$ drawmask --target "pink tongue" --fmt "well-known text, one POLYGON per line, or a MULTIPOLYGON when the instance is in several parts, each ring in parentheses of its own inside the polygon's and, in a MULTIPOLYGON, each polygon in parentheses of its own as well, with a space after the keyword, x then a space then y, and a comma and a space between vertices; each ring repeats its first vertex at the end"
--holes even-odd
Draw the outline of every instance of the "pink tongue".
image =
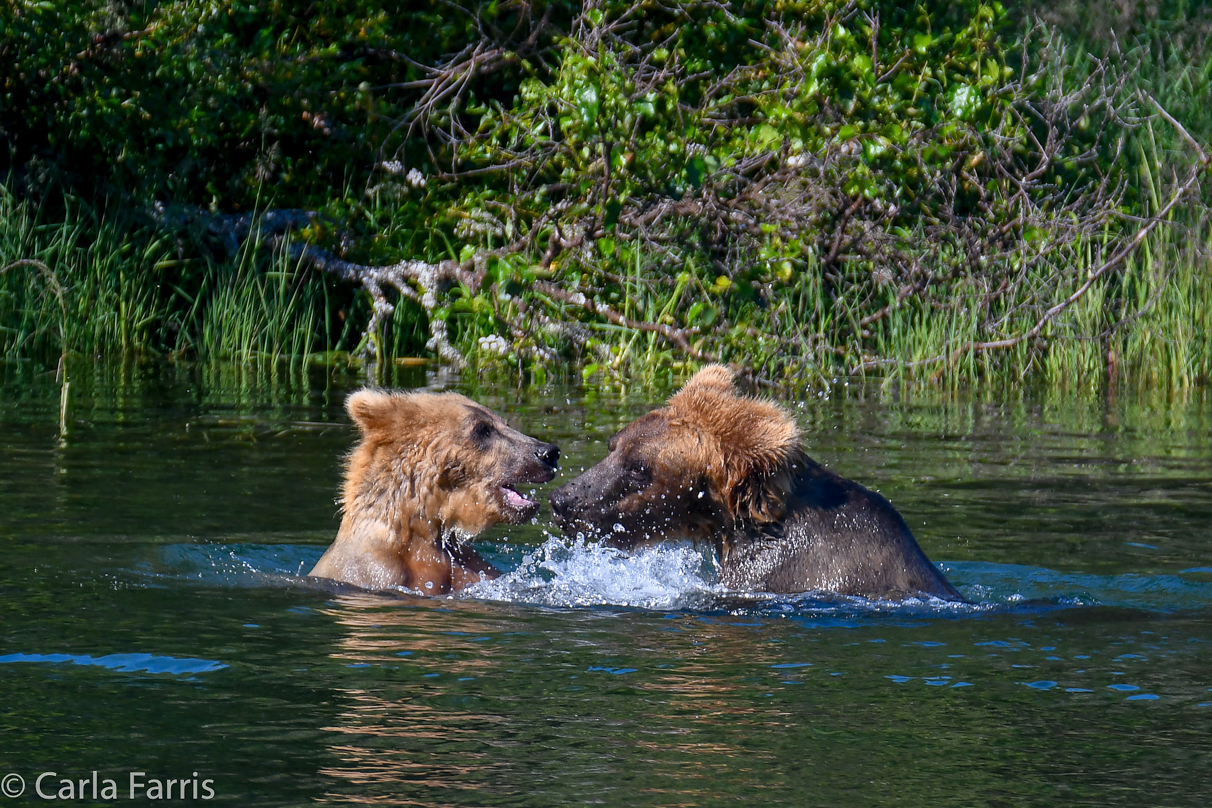
POLYGON ((507 503, 512 507, 519 508, 523 508, 534 503, 522 495, 511 489, 503 487, 504 497, 507 503))

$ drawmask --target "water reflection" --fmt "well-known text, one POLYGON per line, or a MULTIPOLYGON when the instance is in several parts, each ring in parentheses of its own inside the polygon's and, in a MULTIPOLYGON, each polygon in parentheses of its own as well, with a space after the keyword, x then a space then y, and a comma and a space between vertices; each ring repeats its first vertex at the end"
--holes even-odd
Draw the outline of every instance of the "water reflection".
MULTIPOLYGON (((340 403, 357 378, 268 376, 245 369, 72 371, 72 419, 65 446, 58 443, 58 389, 52 379, 8 367, 0 383, 0 533, 0 659, 37 659, 40 664, 0 664, 0 733, 0 771, 32 771, 59 761, 214 773, 230 804, 375 803, 405 805, 705 805, 741 801, 763 805, 1204 804, 1212 745, 1212 584, 1206 543, 1212 512, 1212 421, 1205 399, 1059 394, 936 399, 868 388, 792 402, 816 458, 891 497, 929 553, 977 604, 956 612, 925 603, 896 606, 817 597, 755 598, 716 590, 710 560, 684 547, 626 559, 546 533, 544 523, 499 529, 482 546, 510 574, 461 600, 332 594, 298 579, 335 534, 339 462, 352 440, 340 403), (174 674, 171 660, 228 667, 174 674), (76 659, 116 661, 117 667, 68 664, 76 659)), ((653 390, 553 387, 528 390, 487 383, 464 391, 500 411, 517 427, 563 445, 567 476, 601 457, 610 434, 664 397, 653 390)), ((439 385, 451 381, 419 375, 395 381, 439 385)))
POLYGON ((500 797, 502 784, 512 764, 495 750, 509 741, 509 719, 478 708, 479 697, 448 693, 449 682, 471 682, 496 668, 495 649, 485 642, 507 632, 508 622, 459 603, 457 620, 451 620, 451 611, 434 609, 431 603, 367 595, 342 596, 326 612, 345 632, 331 658, 354 670, 374 669, 370 684, 340 687, 343 705, 335 724, 324 728, 338 737, 331 742, 331 755, 340 763, 322 768, 319 773, 336 781, 336 801, 401 805, 462 805, 485 802, 494 793, 500 797))
POLYGON ((746 770, 777 753, 738 743, 746 731, 760 732, 771 723, 763 708, 737 698, 737 680, 719 677, 718 659, 750 656, 753 633, 741 627, 694 621, 680 627, 617 634, 611 614, 502 614, 496 605, 459 602, 439 609, 427 602, 397 603, 374 597, 342 598, 328 613, 346 632, 333 659, 347 666, 370 666, 372 681, 342 689, 345 707, 329 731, 338 735, 331 752, 341 762, 322 771, 338 782, 333 799, 401 804, 465 805, 478 801, 499 803, 513 797, 555 804, 649 782, 662 784, 648 795, 693 799, 717 771, 746 770), (641 648, 670 661, 642 670, 611 663, 634 657, 641 648), (645 761, 643 773, 633 771, 636 758, 645 761))
MULTIPOLYGON (((1127 724, 1148 735, 1174 719, 1166 713, 1132 716, 1115 712, 1114 704, 1134 695, 1158 696, 1130 704, 1195 704, 1206 683, 1191 688, 1211 660, 1204 621, 1178 620, 1161 627, 1138 613, 1071 611, 1041 627, 1005 614, 978 621, 876 622, 849 628, 720 615, 514 608, 488 603, 383 600, 344 597, 325 612, 345 632, 331 658, 344 669, 339 717, 326 730, 335 764, 325 768, 329 799, 407 804, 563 804, 593 795, 610 804, 702 804, 724 796, 759 793, 776 803, 797 804, 801 788, 813 787, 824 802, 845 801, 848 785, 883 777, 935 803, 964 804, 950 789, 969 767, 979 774, 967 799, 1046 789, 1059 767, 1083 794, 1106 780, 1099 767, 1129 750, 1119 732, 1127 724), (1047 749, 1052 756, 1003 779, 995 762, 1011 750, 1033 754, 1047 749), (1116 675, 1146 645, 1166 663, 1116 675)), ((1154 783, 1159 772, 1140 760, 1128 769, 1154 783)), ((1144 754, 1153 762, 1173 747, 1163 744, 1144 754)))

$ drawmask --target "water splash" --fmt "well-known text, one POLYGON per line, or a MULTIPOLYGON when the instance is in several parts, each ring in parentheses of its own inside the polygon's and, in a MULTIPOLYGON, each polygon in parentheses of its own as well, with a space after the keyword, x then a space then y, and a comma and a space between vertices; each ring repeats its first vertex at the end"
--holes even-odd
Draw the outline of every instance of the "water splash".
POLYGON ((603 606, 608 605, 663 610, 706 608, 726 591, 716 583, 711 557, 688 545, 668 545, 643 549, 631 554, 580 539, 571 544, 551 536, 540 547, 524 556, 516 567, 495 580, 474 585, 461 593, 461 597, 563 607, 603 606))
MULTIPOLYGON (((945 563, 939 566, 970 602, 958 603, 931 598, 908 598, 898 601, 876 600, 825 593, 780 594, 731 592, 719 584, 712 554, 685 544, 666 544, 629 553, 582 540, 571 541, 549 534, 541 546, 478 542, 477 548, 504 573, 499 579, 474 585, 452 597, 564 608, 609 606, 667 611, 693 611, 776 618, 810 619, 815 625, 859 625, 874 617, 910 619, 965 616, 1010 611, 1027 613, 1093 606, 1122 607, 1164 612, 1206 609, 1212 605, 1212 582, 1175 575, 1090 575, 1023 566, 977 562, 945 563)), ((161 546, 157 559, 134 570, 146 585, 158 586, 188 580, 204 585, 239 587, 298 586, 324 550, 319 545, 237 543, 161 546)))

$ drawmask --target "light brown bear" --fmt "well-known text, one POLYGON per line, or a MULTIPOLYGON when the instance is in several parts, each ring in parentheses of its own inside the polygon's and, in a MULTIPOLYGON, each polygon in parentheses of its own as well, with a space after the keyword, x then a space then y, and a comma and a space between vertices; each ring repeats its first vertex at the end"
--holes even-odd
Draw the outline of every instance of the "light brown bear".
POLYGON ((626 550, 665 540, 688 540, 713 546, 719 559, 721 583, 734 590, 785 593, 822 591, 873 598, 899 599, 923 594, 951 600, 963 599, 923 553, 903 519, 885 498, 820 466, 804 452, 795 420, 773 403, 737 395, 729 369, 716 365, 703 368, 663 407, 632 422, 610 440, 607 458, 549 495, 554 515, 563 529, 600 535, 607 543, 626 550))
POLYGON ((520 484, 549 482, 555 475, 559 448, 511 429, 498 414, 456 393, 407 393, 362 389, 349 396, 345 407, 361 433, 361 440, 348 458, 342 501, 344 513, 337 537, 309 574, 374 590, 401 586, 428 594, 449 593, 500 574, 469 544, 469 539, 500 521, 517 525, 535 514, 540 505, 516 490, 520 484))

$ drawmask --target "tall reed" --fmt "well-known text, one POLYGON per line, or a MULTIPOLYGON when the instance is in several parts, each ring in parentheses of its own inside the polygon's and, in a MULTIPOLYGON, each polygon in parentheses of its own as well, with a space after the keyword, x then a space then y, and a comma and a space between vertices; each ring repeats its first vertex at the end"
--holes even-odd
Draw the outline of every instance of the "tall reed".
POLYGON ((71 197, 41 208, 0 185, 0 269, 10 268, 0 276, 0 355, 8 358, 31 357, 45 360, 62 355, 132 361, 156 356, 241 363, 306 364, 318 352, 347 349, 365 308, 353 292, 300 266, 283 252, 260 251, 255 241, 248 242, 234 261, 218 260, 129 213, 97 210, 71 197))

